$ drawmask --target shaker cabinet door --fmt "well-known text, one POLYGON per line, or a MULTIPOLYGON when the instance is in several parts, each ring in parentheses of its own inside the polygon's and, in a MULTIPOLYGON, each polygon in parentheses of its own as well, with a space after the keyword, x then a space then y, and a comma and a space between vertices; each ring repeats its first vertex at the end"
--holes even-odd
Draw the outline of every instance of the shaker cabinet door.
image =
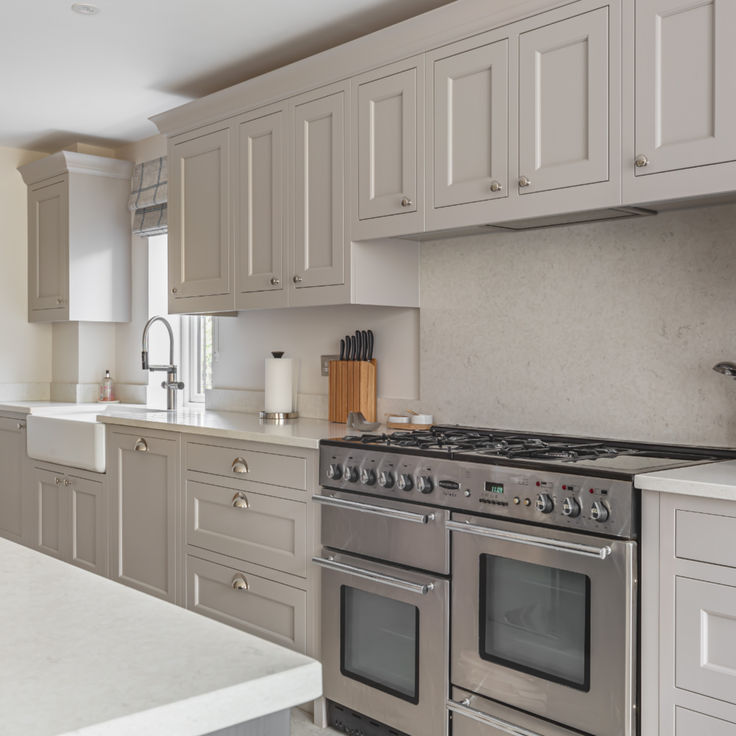
POLYGON ((77 566, 102 575, 107 575, 108 569, 107 561, 108 557, 107 508, 104 483, 70 476, 71 535, 70 561, 77 566))
POLYGON ((293 262, 292 285, 295 289, 344 284, 345 215, 344 210, 345 170, 345 93, 341 91, 330 95, 296 104, 293 113, 293 262))
POLYGON ((283 255, 284 248, 285 188, 284 113, 279 112, 243 122, 238 126, 238 197, 236 239, 236 246, 238 269, 238 293, 245 293, 284 290, 283 255))
POLYGON ((609 180, 609 8, 603 7, 522 33, 519 42, 519 193, 524 194, 589 184, 609 180))
POLYGON ((736 24, 736 4, 731 0, 636 0, 635 143, 637 160, 635 172, 638 176, 736 160, 736 45, 732 34, 736 24))
POLYGON ((169 305, 172 312, 232 310, 231 261, 231 204, 230 127, 216 129, 187 140, 176 142, 169 146, 171 198, 169 204, 169 305))
POLYGON ((436 60, 433 68, 434 158, 434 207, 438 208, 505 197, 508 193, 508 38, 436 60))
POLYGON ((32 546, 45 554, 61 559, 68 560, 69 554, 68 493, 66 489, 64 475, 41 469, 34 469, 32 474, 33 496, 33 508, 36 518, 33 525, 33 535, 32 546))
POLYGON ((2 473, 0 480, 0 536, 16 542, 24 542, 24 522, 28 514, 28 501, 23 486, 23 469, 26 453, 25 430, 25 421, 0 416, 0 466, 2 473))

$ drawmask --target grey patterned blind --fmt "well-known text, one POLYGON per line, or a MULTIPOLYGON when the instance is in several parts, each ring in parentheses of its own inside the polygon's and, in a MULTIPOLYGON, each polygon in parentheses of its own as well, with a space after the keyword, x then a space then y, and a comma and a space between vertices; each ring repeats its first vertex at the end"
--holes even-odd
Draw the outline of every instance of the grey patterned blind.
POLYGON ((167 233, 167 161, 166 156, 135 165, 131 182, 131 193, 129 199, 129 209, 135 212, 133 227, 133 233, 145 237, 167 233))

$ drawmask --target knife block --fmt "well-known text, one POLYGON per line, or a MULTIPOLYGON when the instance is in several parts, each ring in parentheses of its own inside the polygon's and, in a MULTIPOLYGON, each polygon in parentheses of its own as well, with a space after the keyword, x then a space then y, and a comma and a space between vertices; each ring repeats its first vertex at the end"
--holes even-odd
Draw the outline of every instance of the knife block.
POLYGON ((346 424, 348 413, 358 411, 362 413, 368 422, 376 422, 376 378, 377 368, 375 359, 370 361, 329 361, 329 421, 346 424))

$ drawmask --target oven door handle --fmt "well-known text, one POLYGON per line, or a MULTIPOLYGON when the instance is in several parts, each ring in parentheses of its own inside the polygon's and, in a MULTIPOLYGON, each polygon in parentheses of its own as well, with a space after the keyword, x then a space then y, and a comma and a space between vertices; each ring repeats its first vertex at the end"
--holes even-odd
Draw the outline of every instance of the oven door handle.
POLYGON ((474 708, 468 707, 469 699, 459 703, 453 700, 447 700, 447 706, 448 710, 493 728, 511 736, 543 736, 538 733, 496 718, 474 708))
POLYGON ((550 540, 539 537, 496 529, 492 529, 466 522, 448 521, 445 526, 452 531, 477 535, 499 540, 513 542, 563 552, 595 558, 603 560, 612 554, 612 548, 608 545, 600 547, 586 545, 559 540, 550 540))
POLYGON ((436 517, 434 513, 423 514, 353 501, 337 498, 332 496, 314 495, 312 500, 324 505, 358 511, 419 524, 426 524, 435 520, 436 517))
POLYGON ((434 582, 422 583, 415 583, 396 577, 387 575, 333 560, 315 556, 311 561, 324 568, 354 575, 369 580, 377 582, 411 592, 425 595, 434 590, 435 586, 434 582))

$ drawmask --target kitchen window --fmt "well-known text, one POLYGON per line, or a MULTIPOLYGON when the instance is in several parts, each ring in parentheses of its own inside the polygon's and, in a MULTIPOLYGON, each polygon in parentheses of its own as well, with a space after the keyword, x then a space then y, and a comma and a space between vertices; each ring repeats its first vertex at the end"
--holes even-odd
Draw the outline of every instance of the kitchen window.
POLYGON ((214 357, 214 347, 216 332, 216 325, 215 318, 211 316, 190 316, 182 319, 182 341, 188 343, 188 350, 182 350, 184 380, 188 403, 203 403, 205 399, 205 389, 212 388, 212 368, 214 357))

